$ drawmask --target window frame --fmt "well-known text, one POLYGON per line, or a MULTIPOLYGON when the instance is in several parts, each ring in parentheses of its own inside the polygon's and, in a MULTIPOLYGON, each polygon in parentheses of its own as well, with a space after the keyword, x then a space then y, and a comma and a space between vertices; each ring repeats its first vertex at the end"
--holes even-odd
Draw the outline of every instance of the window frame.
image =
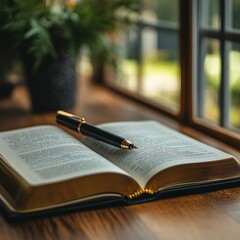
MULTIPOLYGON (((226 22, 227 21, 223 21, 220 27, 219 31, 214 30, 202 29, 200 30, 198 20, 199 18, 198 7, 199 9, 199 0, 188 0, 188 14, 191 20, 188 25, 182 25, 188 29, 189 34, 181 37, 188 37, 191 43, 190 48, 192 50, 187 59, 189 71, 189 77, 183 77, 182 81, 191 87, 188 95, 188 99, 191 104, 187 105, 186 100, 183 104, 191 109, 187 115, 186 122, 193 127, 210 135, 217 139, 237 148, 240 149, 240 134, 236 133, 225 128, 228 124, 228 119, 226 119, 227 112, 229 109, 228 95, 229 93, 229 87, 227 83, 228 78, 227 73, 227 64, 228 58, 226 58, 226 41, 231 40, 233 41, 237 39, 236 33, 230 32, 225 32, 226 22), (198 116, 196 110, 199 104, 203 104, 197 102, 200 101, 196 99, 196 94, 198 83, 203 81, 196 79, 200 76, 199 71, 199 64, 201 64, 201 48, 196 46, 200 46, 200 42, 204 37, 208 37, 217 38, 220 42, 221 66, 225 66, 221 70, 221 76, 220 93, 223 97, 220 103, 220 126, 212 123, 206 119, 198 116), (200 36, 198 35, 200 31, 200 36)), ((225 0, 220 0, 220 18, 225 18, 226 4, 225 0)), ((188 70, 183 66, 184 71, 187 72, 188 70)), ((201 90, 203 86, 200 85, 201 90)))

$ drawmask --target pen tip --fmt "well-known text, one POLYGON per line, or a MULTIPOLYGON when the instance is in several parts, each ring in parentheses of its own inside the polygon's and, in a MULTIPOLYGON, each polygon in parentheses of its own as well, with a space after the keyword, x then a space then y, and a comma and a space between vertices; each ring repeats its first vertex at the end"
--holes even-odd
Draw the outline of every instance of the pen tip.
POLYGON ((129 147, 130 150, 134 149, 138 149, 134 144, 130 144, 129 147))

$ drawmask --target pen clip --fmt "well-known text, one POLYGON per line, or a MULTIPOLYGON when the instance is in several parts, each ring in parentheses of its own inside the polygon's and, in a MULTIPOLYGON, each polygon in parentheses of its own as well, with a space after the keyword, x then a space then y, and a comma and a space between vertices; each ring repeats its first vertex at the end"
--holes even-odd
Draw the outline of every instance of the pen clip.
POLYGON ((83 123, 87 123, 86 122, 85 118, 82 118, 78 116, 71 114, 61 110, 59 110, 58 112, 57 110, 57 115, 61 115, 65 117, 72 118, 78 120, 80 123, 80 125, 85 124, 83 123))

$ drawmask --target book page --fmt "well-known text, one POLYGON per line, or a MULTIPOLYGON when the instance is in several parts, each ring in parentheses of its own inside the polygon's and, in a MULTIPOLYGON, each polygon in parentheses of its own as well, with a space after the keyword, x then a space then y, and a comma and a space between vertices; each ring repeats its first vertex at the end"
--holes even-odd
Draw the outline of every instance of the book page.
POLYGON ((114 172, 127 175, 124 171, 120 169, 88 148, 79 141, 59 128, 54 126, 40 126, 34 127, 9 131, 0 133, 0 157, 32 185, 39 184, 48 183, 64 179, 68 179, 76 177, 104 172, 114 172))
POLYGON ((86 137, 83 142, 95 151, 126 171, 136 179, 143 188, 149 179, 158 172, 169 167, 180 164, 193 163, 208 161, 212 161, 224 159, 231 157, 230 155, 197 141, 165 126, 157 122, 151 121, 140 121, 138 122, 124 122, 104 124, 98 126, 105 129, 129 140, 136 145, 139 149, 129 150, 123 150, 86 137))

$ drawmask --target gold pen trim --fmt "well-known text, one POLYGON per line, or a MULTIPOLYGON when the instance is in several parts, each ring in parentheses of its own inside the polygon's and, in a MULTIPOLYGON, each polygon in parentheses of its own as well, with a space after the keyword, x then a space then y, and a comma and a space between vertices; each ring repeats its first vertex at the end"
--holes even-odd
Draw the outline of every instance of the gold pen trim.
POLYGON ((85 122, 86 124, 86 122, 85 118, 79 118, 80 123, 79 124, 77 128, 77 130, 80 134, 81 127, 85 122))
POLYGON ((134 145, 128 140, 124 139, 121 144, 121 148, 124 149, 129 149, 129 146, 132 145, 134 145))
POLYGON ((79 124, 77 128, 77 130, 80 134, 80 131, 82 124, 86 123, 86 122, 85 118, 82 118, 70 113, 64 112, 66 111, 59 110, 58 112, 57 110, 57 115, 60 115, 71 118, 75 118, 75 119, 79 120, 80 123, 79 124))

